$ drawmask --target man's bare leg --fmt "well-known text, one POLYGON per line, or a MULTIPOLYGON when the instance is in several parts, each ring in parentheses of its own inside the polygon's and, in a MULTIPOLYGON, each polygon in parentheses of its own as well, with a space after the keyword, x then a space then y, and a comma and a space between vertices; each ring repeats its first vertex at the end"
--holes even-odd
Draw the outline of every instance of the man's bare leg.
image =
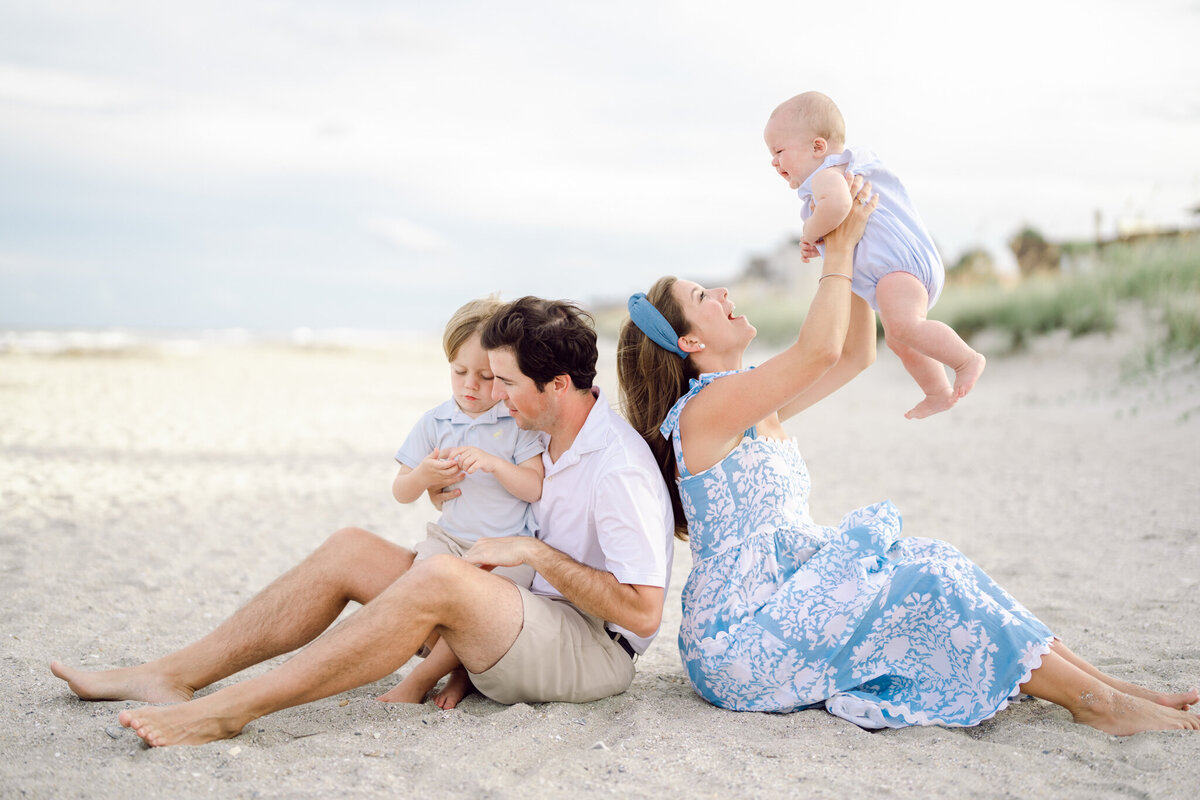
POLYGON ((1153 730, 1200 730, 1200 717, 1179 709, 1169 708, 1146 699, 1119 691, 1076 665, 1055 651, 1056 647, 1043 657, 1041 664, 1020 688, 1024 693, 1056 703, 1070 711, 1075 721, 1114 735, 1131 735, 1138 732, 1153 730))
POLYGON ((121 712, 119 720, 152 746, 197 744, 237 735, 249 721, 284 708, 311 702, 383 678, 407 661, 435 628, 469 669, 478 672, 486 671, 508 651, 523 626, 521 594, 512 583, 452 556, 436 556, 423 560, 360 609, 283 664, 262 675, 228 686, 201 698, 170 706, 143 708, 121 712))
POLYGON ((1109 686, 1121 692, 1145 699, 1167 707, 1186 711, 1193 705, 1200 701, 1200 691, 1194 688, 1187 692, 1173 693, 1159 692, 1106 674, 1073 652, 1060 641, 1055 641, 1054 651, 1085 672, 1097 678, 1109 686))
POLYGON ((419 704, 424 702, 427 695, 443 677, 453 672, 461 666, 460 662, 445 640, 439 638, 428 656, 409 673, 400 683, 378 698, 382 702, 403 702, 419 704))
POLYGON ((296 567, 277 579, 208 635, 178 651, 135 667, 95 672, 74 669, 59 662, 51 663, 51 671, 84 700, 136 700, 153 703, 175 703, 190 700, 195 691, 255 664, 296 649, 313 640, 334 621, 349 601, 368 603, 411 566, 414 554, 361 529, 340 529, 296 567))

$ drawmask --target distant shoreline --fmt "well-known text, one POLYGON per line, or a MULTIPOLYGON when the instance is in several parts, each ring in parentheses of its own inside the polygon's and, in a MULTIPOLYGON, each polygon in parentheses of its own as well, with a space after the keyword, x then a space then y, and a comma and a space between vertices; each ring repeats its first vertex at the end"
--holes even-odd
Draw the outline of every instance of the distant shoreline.
POLYGON ((82 328, 0 329, 0 355, 58 356, 63 355, 128 355, 142 353, 165 355, 188 355, 214 349, 267 346, 306 350, 327 350, 390 349, 434 341, 441 337, 439 331, 412 331, 339 328, 319 329, 302 327, 284 331, 252 331, 244 328, 200 329, 169 331, 118 327, 106 328, 82 328))

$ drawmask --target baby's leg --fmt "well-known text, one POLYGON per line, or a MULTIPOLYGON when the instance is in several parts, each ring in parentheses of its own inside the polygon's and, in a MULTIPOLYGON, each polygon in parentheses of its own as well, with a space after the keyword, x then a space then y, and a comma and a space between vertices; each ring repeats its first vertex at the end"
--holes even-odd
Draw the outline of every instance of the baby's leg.
POLYGON ((907 272, 892 272, 881 278, 876 289, 876 298, 888 346, 900 357, 905 367, 925 392, 927 398, 906 414, 907 418, 921 418, 947 409, 970 391, 985 367, 986 361, 983 356, 972 349, 946 324, 927 319, 928 294, 920 280, 907 272), (955 382, 951 388, 941 365, 948 366, 955 371, 955 382))
POLYGON ((904 415, 909 419, 921 419, 951 408, 957 400, 941 363, 920 353, 890 336, 886 340, 889 347, 901 360, 905 368, 925 393, 925 398, 904 415))
POLYGON ((428 694, 444 676, 461 666, 457 657, 446 642, 439 638, 428 656, 419 664, 396 686, 377 699, 384 702, 394 702, 423 703, 428 694))

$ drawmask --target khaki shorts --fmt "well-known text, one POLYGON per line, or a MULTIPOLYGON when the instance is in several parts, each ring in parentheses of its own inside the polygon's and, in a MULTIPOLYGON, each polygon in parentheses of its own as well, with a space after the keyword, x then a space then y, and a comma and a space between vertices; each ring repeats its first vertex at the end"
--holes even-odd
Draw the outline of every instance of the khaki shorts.
POLYGON ((525 588, 520 588, 524 615, 522 628, 516 640, 505 655, 491 668, 480 674, 470 673, 471 681, 481 693, 498 702, 508 704, 523 702, 587 702, 622 693, 629 687, 634 676, 633 659, 605 630, 603 621, 580 610, 565 600, 534 595, 525 588))
MULTIPOLYGON (((472 545, 472 541, 460 538, 450 534, 434 523, 427 523, 427 538, 416 544, 413 548, 417 560, 424 559, 436 554, 447 554, 461 558, 472 545)), ((492 573, 508 579, 520 587, 529 588, 536 572, 530 565, 520 565, 515 567, 498 567, 493 569, 492 573)))

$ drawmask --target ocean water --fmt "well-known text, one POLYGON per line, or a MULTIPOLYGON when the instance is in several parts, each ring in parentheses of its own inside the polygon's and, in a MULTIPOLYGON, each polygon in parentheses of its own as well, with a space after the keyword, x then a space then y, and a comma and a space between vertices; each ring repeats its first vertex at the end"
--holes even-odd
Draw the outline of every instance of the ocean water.
POLYGON ((409 331, 353 329, 349 328, 317 329, 301 327, 285 331, 254 331, 238 328, 162 331, 118 328, 86 329, 0 330, 0 354, 47 356, 74 355, 117 355, 134 354, 189 355, 217 348, 268 346, 302 349, 368 349, 391 348, 440 338, 440 331, 426 330, 409 331))

